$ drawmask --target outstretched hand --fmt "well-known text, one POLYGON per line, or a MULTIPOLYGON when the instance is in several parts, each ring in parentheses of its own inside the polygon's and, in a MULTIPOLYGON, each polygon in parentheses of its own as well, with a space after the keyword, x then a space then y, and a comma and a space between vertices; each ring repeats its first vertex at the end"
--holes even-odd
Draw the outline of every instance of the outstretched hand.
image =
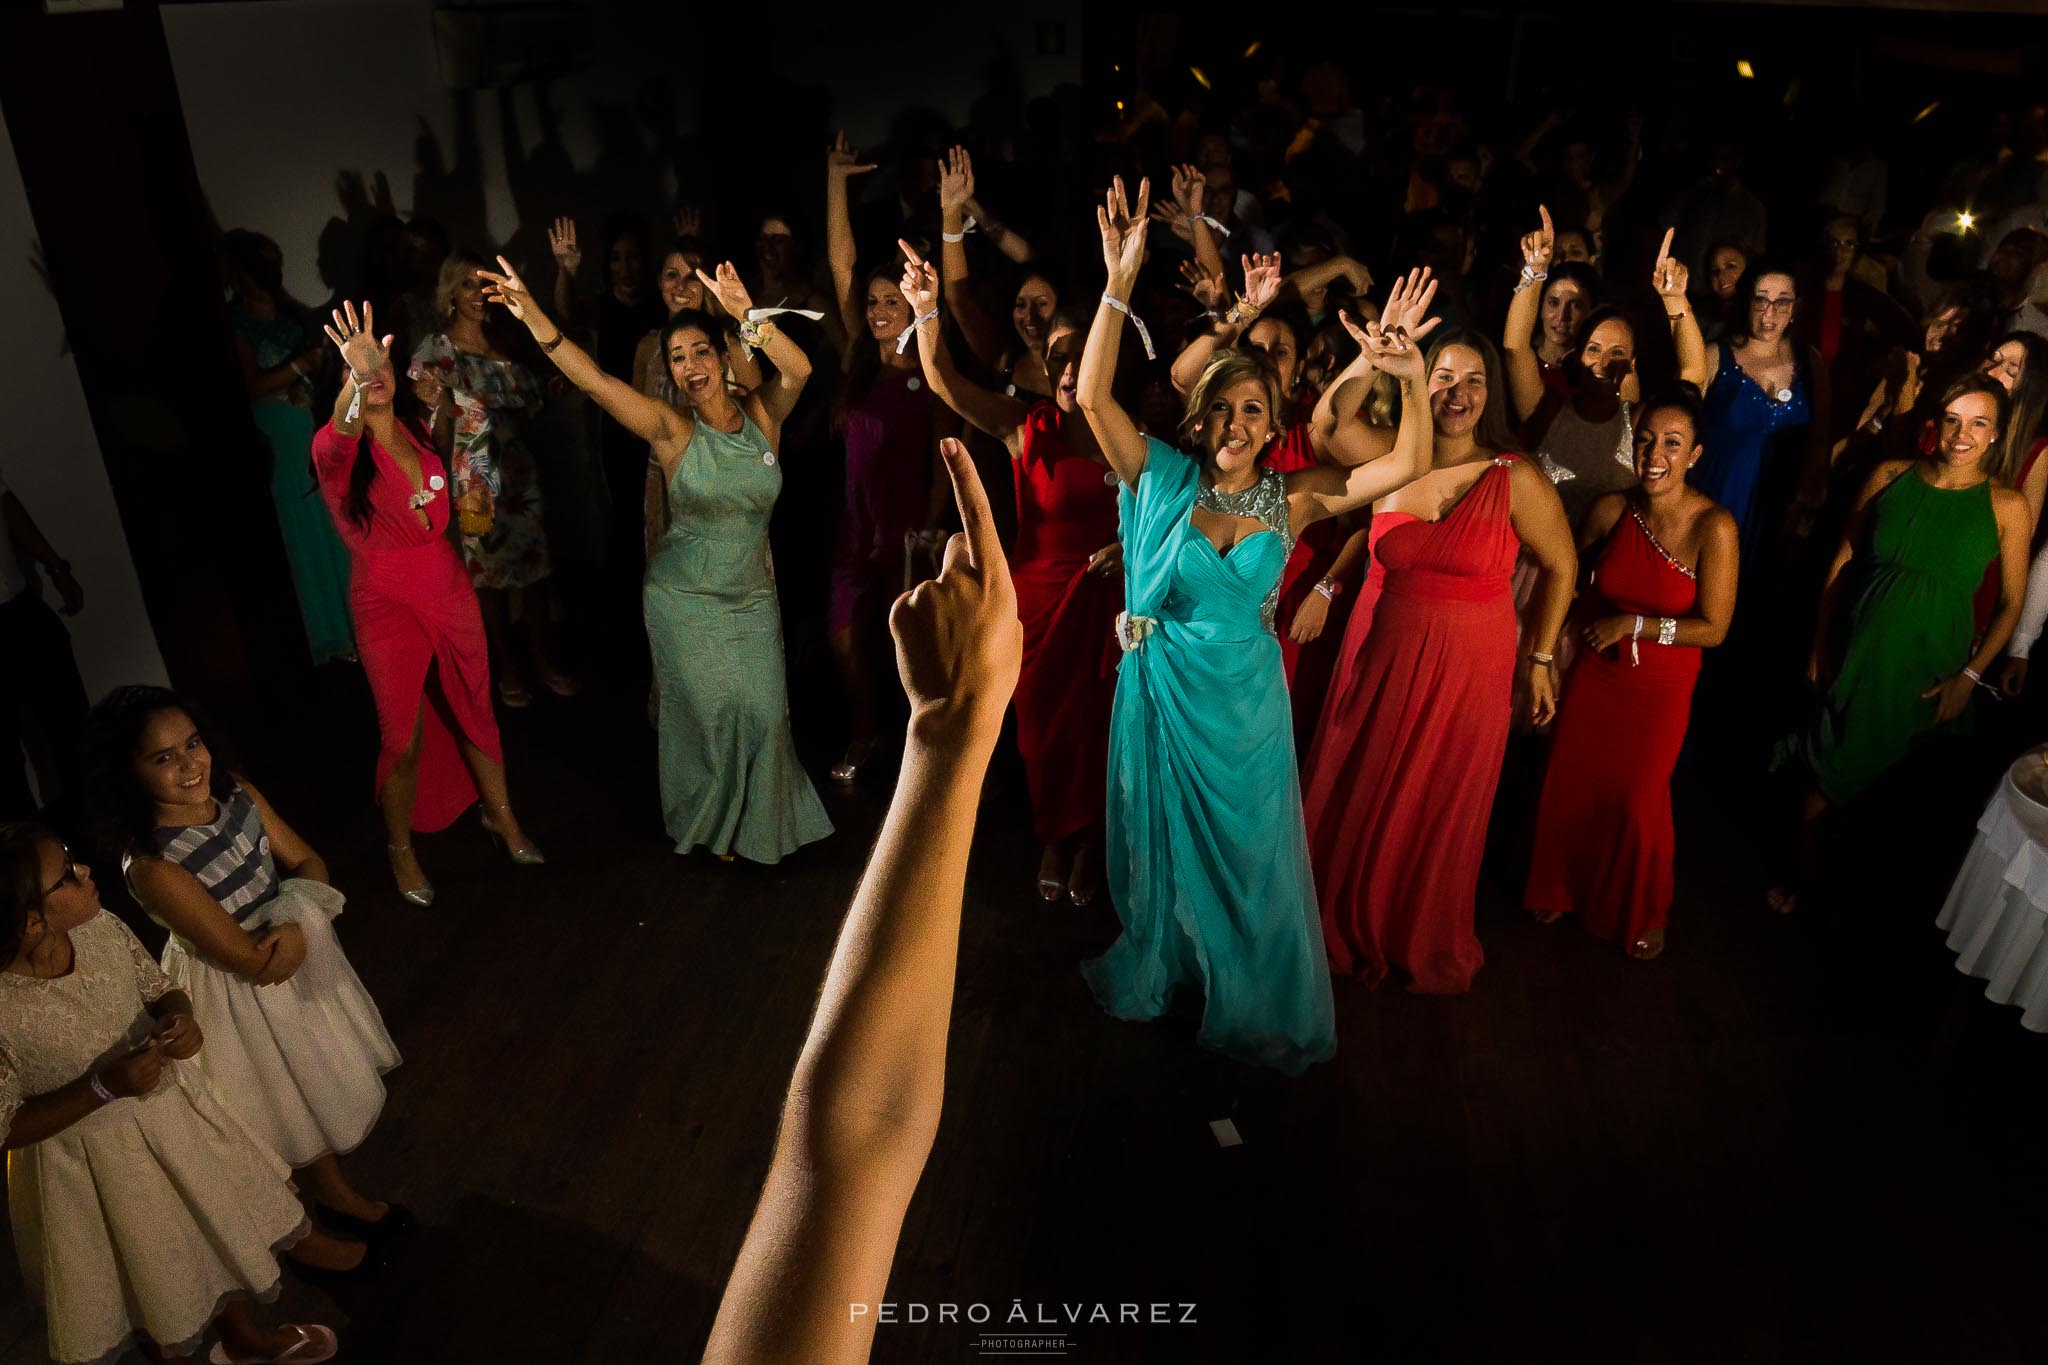
POLYGON ((1540 226, 1536 231, 1523 235, 1520 245, 1525 267, 1535 271, 1546 271, 1554 255, 1554 228, 1546 206, 1539 205, 1540 226))
POLYGON ((1380 319, 1381 328, 1401 330, 1411 341, 1419 341, 1437 328, 1442 319, 1427 316, 1439 284, 1428 267, 1415 268, 1395 280, 1380 319))
POLYGON ((1141 179, 1135 205, 1130 204, 1122 177, 1118 175, 1105 195, 1104 205, 1096 211, 1106 267, 1112 278, 1122 273, 1133 277, 1142 266, 1150 198, 1149 179, 1141 179))
POLYGON ((1189 259, 1181 262, 1179 268, 1181 278, 1180 289, 1192 296, 1207 312, 1220 309, 1226 296, 1226 284, 1223 275, 1210 273, 1197 261, 1189 259))
POLYGON ((939 162, 939 177, 938 194, 941 211, 960 209, 974 197, 974 178, 970 155, 964 147, 954 146, 939 162))
POLYGON ((506 258, 501 255, 496 258, 502 273, 495 273, 482 268, 476 270, 477 277, 485 282, 485 297, 487 301, 503 306, 519 321, 530 325, 540 314, 530 292, 506 258))
POLYGON ((1281 257, 1277 252, 1262 255, 1255 253, 1242 256, 1241 263, 1244 280, 1244 298, 1253 313, 1263 312, 1278 296, 1283 282, 1281 257))
POLYGON ((582 259, 582 252, 578 243, 576 227, 573 218, 558 217, 548 231, 548 238, 550 251, 559 269, 564 273, 572 276, 579 270, 582 259))
POLYGON ((875 163, 861 163, 858 151, 848 142, 844 129, 840 130, 827 153, 828 178, 843 181, 851 176, 868 173, 876 169, 875 163))
POLYGON ((939 272, 909 242, 899 239, 899 250, 905 261, 905 268, 898 288, 910 305, 913 322, 937 311, 940 288, 939 272))
POLYGON ((323 327, 324 332, 339 351, 358 387, 387 362, 394 335, 388 334, 380 341, 374 336, 373 306, 365 300, 359 317, 354 303, 344 300, 343 307, 332 311, 332 324, 323 327))
POLYGON ((730 317, 736 320, 744 320, 753 306, 749 292, 732 263, 728 261, 718 264, 715 275, 706 274, 701 268, 696 271, 696 277, 730 317))
POLYGON ((965 445, 951 437, 940 445, 964 529, 948 540, 940 573, 896 599, 889 616, 900 674, 912 707, 912 737, 942 747, 994 744, 1021 666, 1022 632, 1014 589, 983 485, 965 445))
POLYGON ((1656 292, 1666 301, 1668 314, 1670 302, 1685 300, 1689 281, 1689 271, 1683 263, 1671 257, 1670 252, 1676 228, 1667 228, 1652 269, 1652 285, 1656 292))

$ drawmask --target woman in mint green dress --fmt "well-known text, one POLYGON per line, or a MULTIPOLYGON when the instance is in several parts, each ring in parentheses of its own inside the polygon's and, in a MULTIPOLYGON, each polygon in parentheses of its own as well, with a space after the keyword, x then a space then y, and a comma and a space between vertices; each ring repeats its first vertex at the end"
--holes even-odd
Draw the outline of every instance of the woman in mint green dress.
MULTIPOLYGON (((690 309, 672 316, 661 332, 660 350, 680 396, 676 404, 649 397, 604 371, 550 322, 501 256, 502 274, 480 271, 491 295, 524 324, 566 377, 651 448, 665 488, 670 525, 653 549, 643 584, 643 603, 657 677, 660 778, 666 827, 680 854, 702 845, 718 855, 771 863, 833 830, 789 738, 780 619, 767 542, 768 521, 782 480, 775 444, 811 370, 802 350, 769 323, 741 322, 741 337, 775 365, 776 378, 737 400, 726 386, 723 321, 690 309)), ((746 319, 752 302, 729 262, 706 282, 730 317, 746 319)))
POLYGON ((1293 545, 1308 523, 1365 505, 1421 476, 1430 466, 1430 399, 1417 337, 1432 292, 1420 273, 1397 285, 1385 318, 1360 337, 1369 355, 1403 386, 1401 426, 1393 451, 1355 469, 1323 465, 1282 476, 1261 461, 1285 425, 1277 377, 1264 357, 1232 350, 1212 359, 1190 395, 1179 448, 1141 433, 1111 395, 1126 306, 1143 257, 1149 187, 1142 183, 1133 209, 1118 179, 1099 218, 1109 281, 1084 349, 1076 399, 1123 489, 1119 498, 1128 608, 1117 624, 1123 649, 1111 722, 1106 862, 1124 935, 1083 972, 1104 1009, 1126 1020, 1156 1019, 1181 988, 1202 998, 1199 1042, 1241 1060, 1297 1073, 1336 1050, 1330 984, 1303 824, 1287 686, 1273 619, 1280 577, 1293 545))
POLYGON ((1997 452, 2010 415, 2007 395, 2000 384, 1974 373, 1954 382, 1942 397, 1934 450, 1920 459, 1884 461, 1873 470, 1861 492, 1823 588, 1809 675, 1825 692, 1820 714, 1808 728, 1781 743, 1778 761, 1803 767, 1808 784, 1802 813, 1799 880, 1773 889, 1767 898, 1774 909, 1789 912, 1814 872, 1819 822, 1830 806, 1855 798, 1910 752, 1958 722, 2012 635, 2024 594, 2032 520, 2024 495, 1993 480, 1997 452), (1866 559, 1864 584, 1848 615, 1839 661, 1834 658, 1835 609, 1851 564, 1866 559), (1973 598, 1994 564, 2001 587, 1997 611, 1980 633, 1973 598))
POLYGON ((322 360, 323 345, 292 312, 281 281, 281 253, 272 241, 255 233, 238 230, 225 234, 220 247, 233 297, 230 319, 255 421, 272 452, 271 491, 314 664, 355 655, 348 601, 350 563, 315 484, 310 452, 315 425, 311 414, 312 375, 322 360))

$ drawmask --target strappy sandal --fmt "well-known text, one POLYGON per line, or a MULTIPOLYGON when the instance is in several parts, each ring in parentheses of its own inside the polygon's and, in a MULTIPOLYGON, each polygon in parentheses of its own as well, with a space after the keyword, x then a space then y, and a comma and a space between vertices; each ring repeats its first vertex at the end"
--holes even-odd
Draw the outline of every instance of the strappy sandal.
POLYGON ((338 1353, 338 1338, 332 1329, 320 1324, 286 1324, 280 1329, 297 1333, 300 1340, 280 1354, 268 1356, 238 1356, 231 1353, 224 1342, 215 1343, 207 1357, 211 1365, 312 1365, 332 1359, 338 1353))

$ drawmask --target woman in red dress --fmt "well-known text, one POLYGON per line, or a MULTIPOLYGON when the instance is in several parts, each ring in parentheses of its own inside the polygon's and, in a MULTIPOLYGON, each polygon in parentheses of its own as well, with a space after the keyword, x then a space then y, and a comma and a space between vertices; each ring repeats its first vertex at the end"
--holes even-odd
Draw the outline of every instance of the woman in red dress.
POLYGON ((1500 365, 1489 341, 1470 331, 1452 330, 1433 345, 1427 362, 1435 438, 1431 473, 1375 504, 1370 533, 1373 563, 1348 628, 1309 764, 1304 796, 1307 830, 1332 968, 1376 985, 1391 969, 1405 972, 1418 993, 1463 993, 1484 959, 1473 929, 1475 893, 1488 818, 1503 759, 1516 687, 1518 629, 1509 585, 1518 550, 1526 543, 1542 573, 1528 637, 1519 650, 1533 719, 1546 722, 1555 710, 1554 645, 1572 596, 1577 557, 1557 493, 1539 467, 1501 451, 1509 438, 1500 365))
POLYGON ((934 394, 970 424, 1003 442, 1011 454, 1018 513, 1017 536, 1009 559, 1024 635, 1023 663, 1014 697, 1018 747, 1025 766, 1042 853, 1037 892, 1048 903, 1064 895, 1077 906, 1090 905, 1100 887, 1108 738, 1117 659, 1115 620, 1122 607, 1122 547, 1118 537, 1117 486, 1092 431, 1076 408, 1076 378, 1082 335, 1064 316, 1052 319, 1044 357, 1056 397, 1032 402, 984 389, 961 376, 947 349, 939 319, 940 277, 907 242, 899 245, 908 263, 900 287, 915 317, 924 375, 934 394))
POLYGON ((1637 488, 1600 497, 1588 510, 1579 545, 1592 566, 1581 606, 1583 651, 1565 688, 1537 816, 1535 844, 1523 902, 1543 923, 1576 911, 1584 928, 1646 961, 1661 954, 1673 894, 1675 837, 1669 784, 1685 737, 1702 650, 1723 642, 1736 600, 1739 533, 1734 517, 1684 480, 1702 452, 1697 439, 1702 409, 1695 389, 1679 387, 1645 405, 1635 426, 1637 488))
POLYGON ((348 368, 332 421, 314 437, 312 453, 319 484, 338 532, 352 555, 350 602, 360 656, 377 708, 381 739, 376 778, 393 873, 403 897, 420 907, 431 905, 435 895, 411 848, 411 832, 443 830, 483 793, 483 827, 521 863, 539 863, 543 856, 525 837, 508 802, 498 733, 489 700, 488 650, 478 602, 449 534, 451 496, 445 469, 425 428, 401 418, 393 405, 399 396, 389 354, 390 336, 378 342, 367 303, 359 320, 351 303, 326 330, 348 368))

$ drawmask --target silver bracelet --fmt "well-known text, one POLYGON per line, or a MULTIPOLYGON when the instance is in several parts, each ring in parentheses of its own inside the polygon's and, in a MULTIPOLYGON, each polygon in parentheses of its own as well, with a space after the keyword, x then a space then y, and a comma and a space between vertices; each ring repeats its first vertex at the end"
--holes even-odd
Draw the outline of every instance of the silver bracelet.
POLYGON ((1678 623, 1675 618, 1660 618, 1657 644, 1669 646, 1674 644, 1677 631, 1678 623))
POLYGON ((89 1080, 90 1089, 97 1098, 104 1103, 113 1103, 118 1097, 109 1089, 95 1072, 90 1075, 89 1080))

